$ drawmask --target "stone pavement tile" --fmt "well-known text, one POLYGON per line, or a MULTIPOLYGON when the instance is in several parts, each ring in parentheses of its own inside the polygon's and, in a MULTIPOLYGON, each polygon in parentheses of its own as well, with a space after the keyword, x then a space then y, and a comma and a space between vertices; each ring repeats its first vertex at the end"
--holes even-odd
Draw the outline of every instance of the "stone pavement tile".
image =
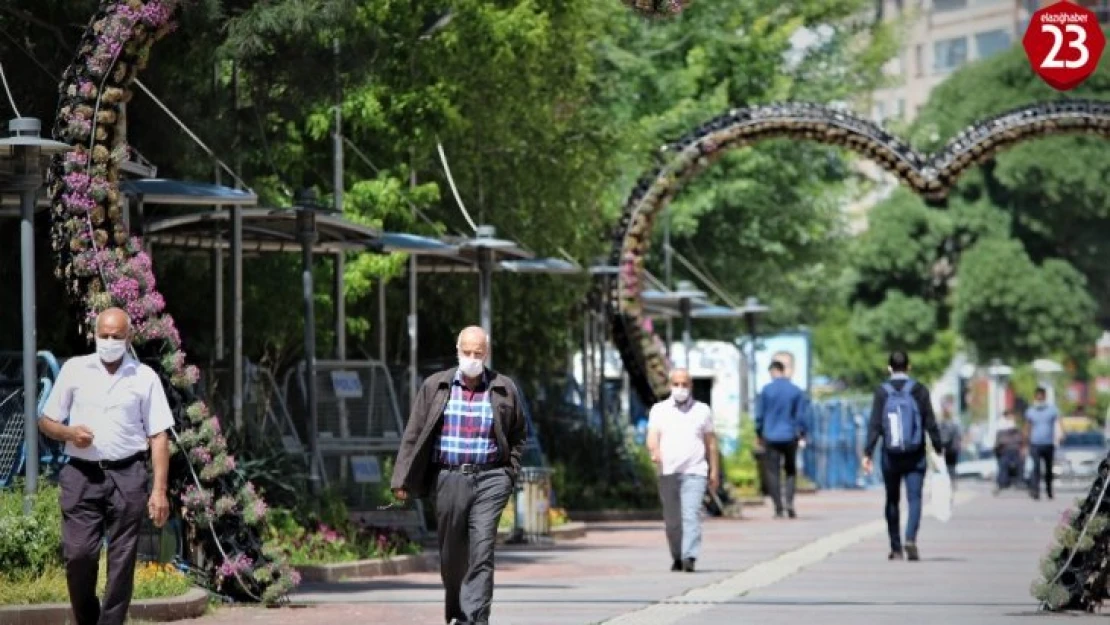
POLYGON ((762 625, 795 625, 820 618, 823 625, 850 625, 890 623, 908 625, 943 623, 984 625, 1052 622, 1072 617, 1038 613, 1029 589, 1037 574, 1039 559, 1051 544, 1053 531, 1064 508, 1080 493, 1063 493, 1054 501, 1033 501, 1018 491, 993 497, 981 487, 978 497, 958 507, 952 520, 946 525, 926 517, 919 538, 922 562, 890 562, 885 559, 888 549, 886 535, 869 539, 843 550, 770 587, 761 588, 679 622, 686 624, 755 623, 762 625))
MULTIPOLYGON (((833 532, 845 530, 876 518, 876 494, 856 491, 831 491, 798 498, 798 520, 772 520, 769 507, 749 508, 745 520, 713 519, 706 522, 701 559, 695 574, 671 573, 661 522, 591 524, 587 538, 549 547, 499 548, 492 621, 500 625, 579 625, 599 622, 722 579, 833 532)), ((387 578, 348 581, 336 584, 306 585, 292 598, 298 603, 311 603, 314 607, 272 610, 253 608, 222 609, 194 624, 250 622, 259 613, 275 625, 314 625, 326 623, 442 623, 442 592, 437 574, 423 573, 387 578)))

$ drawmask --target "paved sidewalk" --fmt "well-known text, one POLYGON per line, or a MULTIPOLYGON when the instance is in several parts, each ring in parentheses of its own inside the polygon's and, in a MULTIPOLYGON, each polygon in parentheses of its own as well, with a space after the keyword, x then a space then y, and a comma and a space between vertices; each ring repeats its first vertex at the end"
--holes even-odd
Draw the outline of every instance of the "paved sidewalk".
MULTIPOLYGON (((944 525, 926 517, 920 537, 923 562, 886 562, 886 537, 881 521, 882 495, 879 491, 830 491, 799 498, 799 520, 773 521, 769 507, 749 508, 745 520, 712 520, 707 523, 702 557, 696 574, 672 573, 660 522, 592 524, 587 538, 546 548, 504 548, 499 550, 495 602, 491 621, 500 625, 583 625, 608 621, 638 625, 666 623, 746 623, 803 625, 820 617, 823 625, 894 623, 901 625, 944 622, 984 625, 1015 622, 1015 615, 1034 615, 1017 621, 1036 623, 1058 618, 1036 612, 1028 590, 1062 509, 1080 493, 1062 493, 1055 502, 1034 502, 1020 493, 1006 493, 996 498, 979 486, 973 498, 958 506, 954 520, 944 525)), ((293 600, 312 606, 280 609, 228 608, 189 623, 200 625, 259 623, 274 625, 442 623, 442 593, 437 574, 413 575, 303 587, 293 600)))

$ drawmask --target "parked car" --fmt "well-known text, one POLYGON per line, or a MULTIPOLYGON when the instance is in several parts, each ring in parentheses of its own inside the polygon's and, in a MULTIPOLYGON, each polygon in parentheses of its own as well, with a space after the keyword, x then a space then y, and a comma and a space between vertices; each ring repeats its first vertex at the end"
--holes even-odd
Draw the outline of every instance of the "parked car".
POLYGON ((1067 432, 1056 451, 1053 470, 1056 477, 1063 478, 1089 479, 1094 477, 1102 459, 1106 457, 1108 449, 1106 437, 1102 431, 1094 430, 1090 430, 1083 432, 1067 432))

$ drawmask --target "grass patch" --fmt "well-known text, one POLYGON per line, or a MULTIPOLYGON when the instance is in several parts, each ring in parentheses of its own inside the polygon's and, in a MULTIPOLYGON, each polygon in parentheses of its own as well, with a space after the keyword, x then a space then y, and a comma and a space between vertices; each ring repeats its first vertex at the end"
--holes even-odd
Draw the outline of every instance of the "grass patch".
MULTIPOLYGON (((19 605, 53 603, 68 603, 69 598, 64 567, 50 565, 40 574, 14 574, 0 573, 0 605, 19 605)), ((141 563, 136 566, 133 598, 137 600, 180 596, 189 590, 192 584, 185 575, 170 565, 155 563, 141 563)), ((106 558, 102 557, 98 579, 98 593, 102 595, 106 582, 106 558)))

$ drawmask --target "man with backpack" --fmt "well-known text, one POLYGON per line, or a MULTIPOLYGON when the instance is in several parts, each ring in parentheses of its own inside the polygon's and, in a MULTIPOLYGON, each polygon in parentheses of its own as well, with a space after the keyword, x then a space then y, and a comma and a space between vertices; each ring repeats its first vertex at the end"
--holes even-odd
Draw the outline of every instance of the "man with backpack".
MULTIPOLYGON (((872 452, 882 437, 881 466, 886 493, 885 510, 891 549, 888 559, 918 561, 920 557, 916 541, 921 518, 923 491, 927 465, 926 433, 935 450, 942 449, 941 438, 927 387, 909 378, 910 363, 908 355, 902 351, 894 351, 889 355, 888 364, 890 379, 875 390, 862 468, 869 474, 873 469, 872 452), (903 544, 900 528, 900 488, 904 481, 907 493, 908 515, 903 544)), ((944 459, 934 458, 934 462, 939 466, 944 459)))

